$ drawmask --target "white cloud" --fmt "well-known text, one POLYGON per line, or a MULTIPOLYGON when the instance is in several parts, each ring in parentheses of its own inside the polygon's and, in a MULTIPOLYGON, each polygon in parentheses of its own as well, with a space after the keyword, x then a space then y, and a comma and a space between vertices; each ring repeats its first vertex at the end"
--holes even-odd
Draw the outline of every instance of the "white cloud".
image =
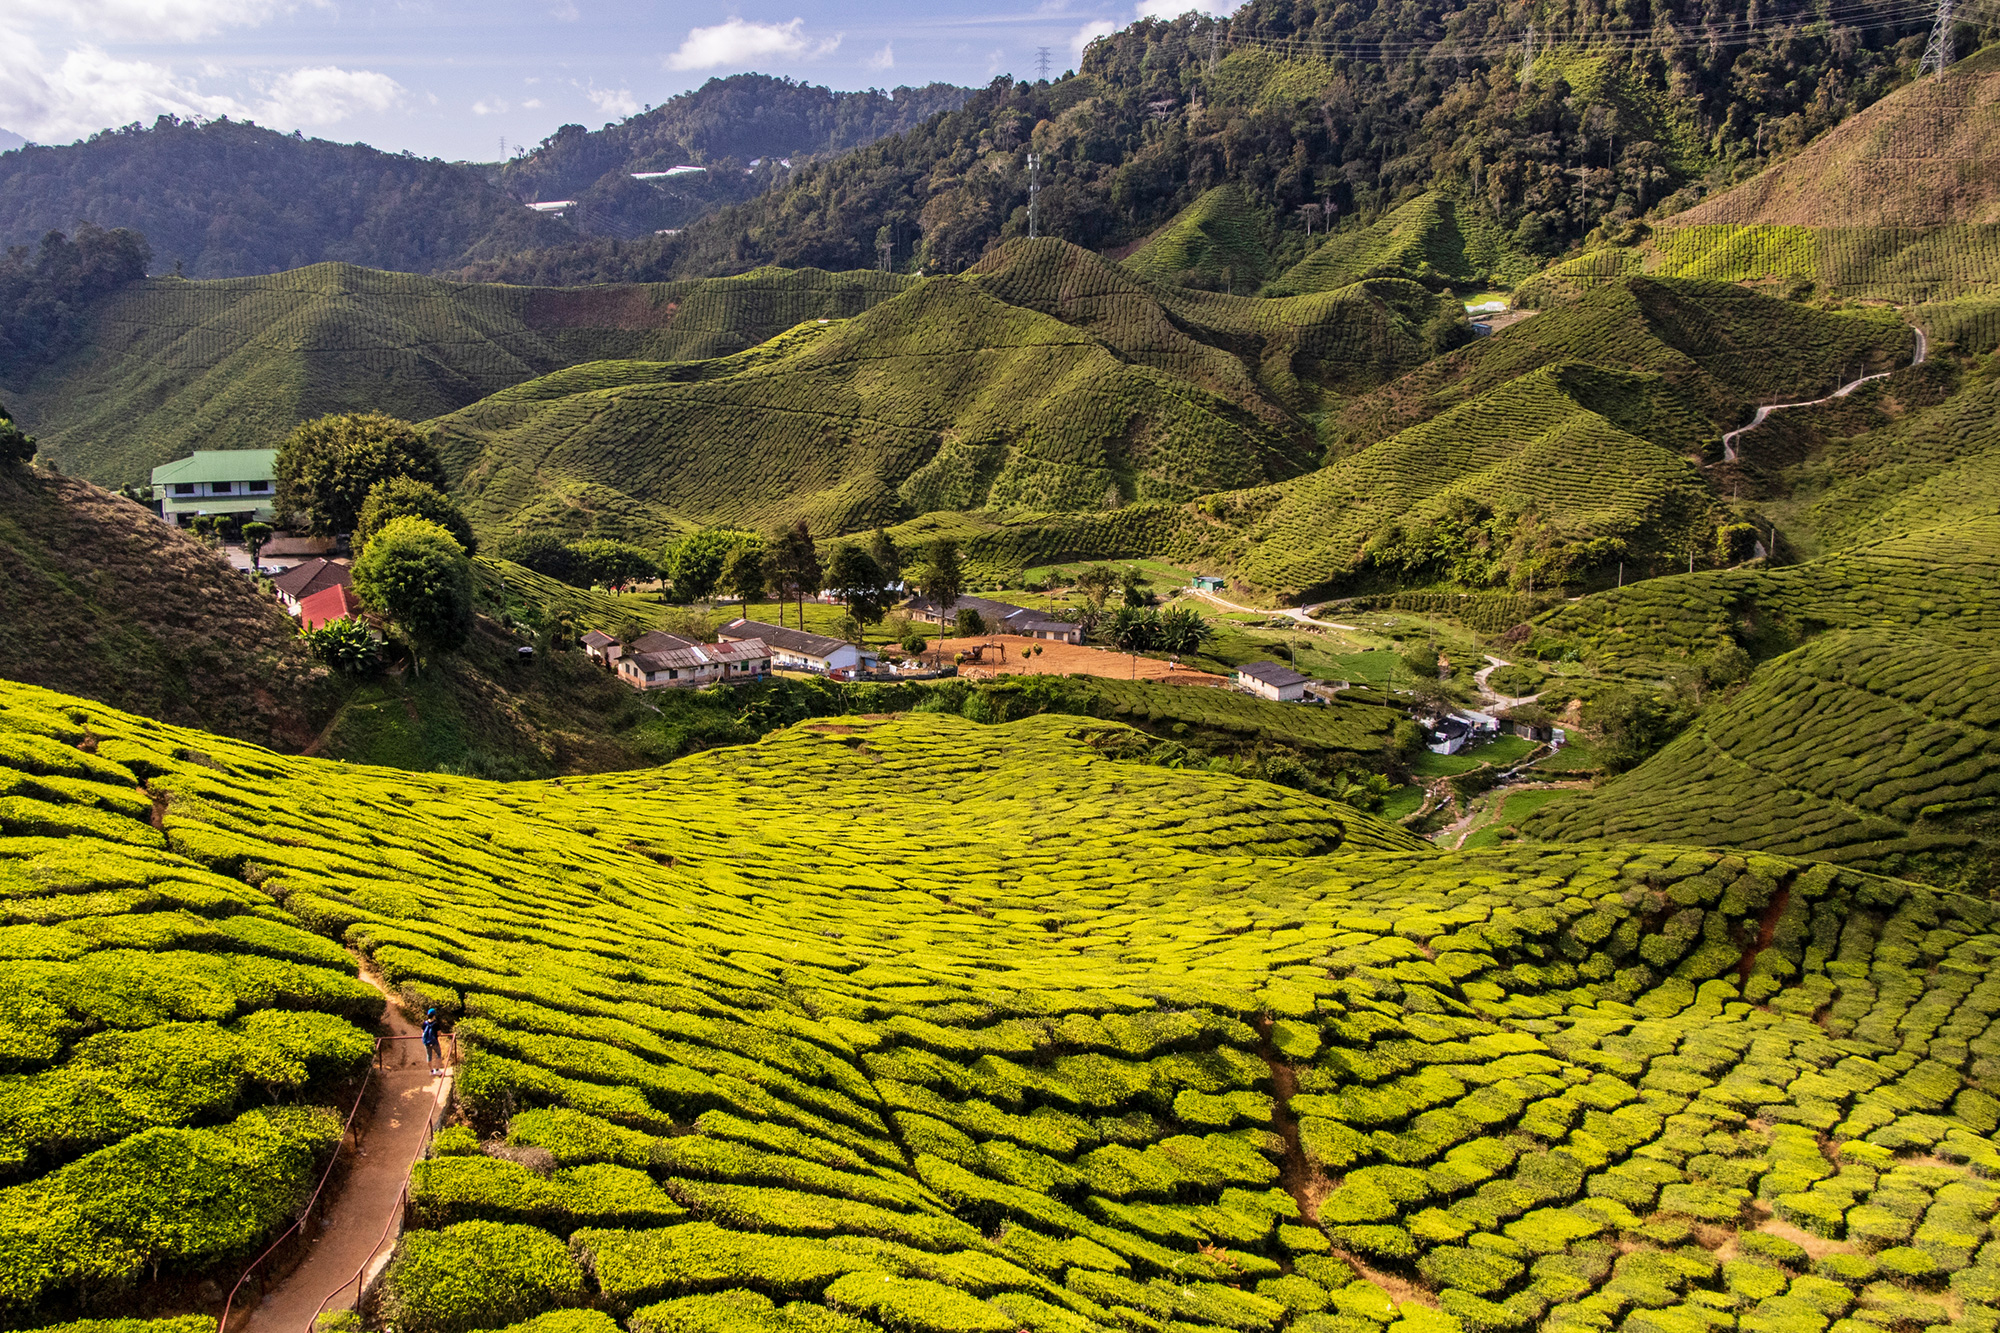
POLYGON ((521 104, 524 109, 539 109, 544 105, 542 100, 538 98, 533 98, 525 101, 521 104))
POLYGON ((885 43, 881 50, 863 60, 864 68, 875 71, 885 71, 894 68, 895 61, 892 43, 885 43))
POLYGON ((1190 12, 1210 17, 1222 18, 1231 15, 1237 6, 1229 0, 1139 0, 1135 10, 1135 18, 1142 19, 1150 18, 1171 20, 1190 12))
POLYGON ((1099 38, 1108 36, 1116 31, 1117 25, 1109 21, 1101 20, 1085 24, 1073 37, 1072 46, 1079 60, 1091 42, 1099 38))
POLYGON ((666 58, 666 67, 675 70, 693 70, 745 65, 769 57, 801 59, 828 54, 840 44, 840 35, 814 43, 803 32, 804 20, 798 17, 783 23, 755 23, 733 17, 720 24, 691 30, 678 49, 666 58))
POLYGON ((580 18, 580 11, 575 3, 566 2, 556 6, 549 11, 551 16, 561 21, 574 22, 580 18))
POLYGON ((474 114, 480 116, 503 114, 508 110, 508 104, 503 100, 498 99, 488 100, 482 99, 472 104, 471 109, 474 114))
POLYGON ((280 76, 265 87, 266 101, 256 109, 259 121, 284 127, 331 125, 358 113, 384 113, 401 103, 405 90, 393 78, 375 71, 343 69, 327 66, 296 69, 280 76))
POLYGON ((20 33, 0 29, 0 47, 8 50, 8 59, 0 62, 0 123, 40 143, 68 143, 101 129, 170 114, 192 118, 245 117, 250 109, 230 96, 203 93, 196 84, 163 65, 115 58, 93 45, 67 51, 58 59, 44 57, 31 39, 20 33))
POLYGON ((10 6, 18 17, 57 22, 94 36, 107 37, 115 34, 117 40, 154 39, 187 41, 236 27, 256 27, 276 15, 296 8, 296 0, 10 0, 10 6))
POLYGON ((604 114, 621 119, 632 116, 640 110, 640 104, 628 89, 600 89, 592 87, 585 90, 589 99, 604 114))

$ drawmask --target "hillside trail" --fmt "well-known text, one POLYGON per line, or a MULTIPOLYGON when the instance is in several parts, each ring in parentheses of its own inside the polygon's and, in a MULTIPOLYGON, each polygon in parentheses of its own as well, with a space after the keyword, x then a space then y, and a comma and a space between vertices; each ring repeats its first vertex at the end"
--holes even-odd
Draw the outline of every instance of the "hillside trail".
POLYGON ((1495 710, 1505 710, 1531 703, 1539 699, 1539 693, 1522 696, 1503 696, 1494 691, 1489 684, 1490 675, 1498 668, 1513 663, 1492 654, 1483 654, 1488 665, 1474 672, 1473 680, 1482 701, 1495 710))
POLYGON ((232 1318, 227 1333, 310 1333, 322 1307, 343 1308, 352 1301, 357 1273, 363 1288, 389 1256, 410 1170, 427 1145, 431 1117, 449 1101, 452 1075, 431 1076, 420 1041, 420 1027, 401 1012, 391 991, 377 974, 364 967, 360 978, 390 998, 384 1021, 391 1040, 384 1044, 378 1101, 357 1144, 353 1163, 336 1198, 323 1214, 308 1256, 254 1307, 232 1318))
MULTIPOLYGON (((1738 461, 1739 455, 1734 443, 1737 438, 1761 425, 1773 411, 1785 409, 1819 405, 1847 396, 1864 384, 1885 378, 1894 372, 1880 372, 1864 376, 1841 386, 1832 393, 1818 399, 1758 406, 1751 422, 1744 426, 1724 434, 1722 441, 1725 462, 1738 461)), ((1914 328, 1917 343, 1911 366, 1923 365, 1927 356, 1927 338, 1922 328, 1914 328)))
POLYGON ((1230 602, 1204 590, 1184 589, 1191 595, 1211 603, 1226 610, 1249 614, 1286 617, 1307 625, 1346 631, 1357 631, 1358 626, 1317 619, 1310 614, 1312 608, 1294 609, 1273 609, 1248 607, 1230 602))

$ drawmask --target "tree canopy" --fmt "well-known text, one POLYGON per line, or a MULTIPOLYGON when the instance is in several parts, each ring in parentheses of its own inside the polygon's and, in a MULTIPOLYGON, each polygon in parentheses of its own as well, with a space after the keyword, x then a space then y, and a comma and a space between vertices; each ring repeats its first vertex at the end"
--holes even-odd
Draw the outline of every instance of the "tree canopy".
POLYGON ((353 566, 353 588, 363 605, 388 617, 421 653, 448 652, 461 647, 470 635, 474 621, 472 572, 469 557, 445 528, 416 516, 393 519, 374 535, 353 566))
POLYGON ((429 437, 407 422, 379 413, 350 413, 324 416, 298 425, 279 448, 276 462, 278 511, 305 522, 313 533, 323 535, 354 532, 371 489, 383 481, 403 476, 441 489, 447 480, 429 437))
POLYGON ((415 516, 439 525, 448 531, 469 556, 477 554, 477 544, 469 522, 454 500, 434 485, 411 476, 399 475, 377 482, 366 495, 353 536, 356 547, 364 547, 371 536, 396 518, 415 516))

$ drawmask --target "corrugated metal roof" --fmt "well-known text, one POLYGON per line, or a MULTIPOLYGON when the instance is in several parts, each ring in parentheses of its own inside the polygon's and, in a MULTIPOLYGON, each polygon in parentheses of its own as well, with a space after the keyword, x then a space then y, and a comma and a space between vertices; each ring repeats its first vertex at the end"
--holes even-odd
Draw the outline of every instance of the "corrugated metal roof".
POLYGON ((156 486, 172 483, 194 483, 274 480, 276 449, 249 449, 245 450, 203 450, 152 469, 152 483, 156 486))

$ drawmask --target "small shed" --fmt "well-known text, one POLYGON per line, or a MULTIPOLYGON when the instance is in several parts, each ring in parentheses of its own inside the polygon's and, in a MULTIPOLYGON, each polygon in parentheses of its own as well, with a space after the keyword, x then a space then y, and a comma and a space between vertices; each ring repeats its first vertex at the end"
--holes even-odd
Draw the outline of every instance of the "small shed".
POLYGON ((581 643, 586 654, 593 660, 608 667, 615 665, 622 651, 622 646, 615 637, 600 630, 591 630, 582 636, 581 643))
POLYGON ((1218 593, 1222 591, 1224 586, 1224 581, 1222 577, 1196 574, 1192 577, 1191 584, 1194 590, 1201 592, 1218 593))
POLYGON ((1247 664, 1238 668, 1235 678, 1236 685, 1248 692, 1264 698, 1279 701, 1298 701, 1303 699, 1306 686, 1311 678, 1279 663, 1264 661, 1247 664))

